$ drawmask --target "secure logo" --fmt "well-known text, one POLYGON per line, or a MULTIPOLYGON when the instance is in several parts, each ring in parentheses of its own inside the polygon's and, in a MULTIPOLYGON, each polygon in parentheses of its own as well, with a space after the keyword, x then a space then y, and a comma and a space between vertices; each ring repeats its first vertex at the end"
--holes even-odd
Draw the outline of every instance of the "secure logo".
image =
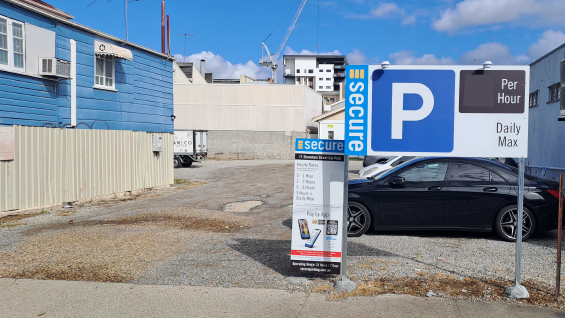
POLYGON ((345 86, 346 100, 345 102, 346 106, 345 138, 347 142, 345 149, 345 154, 350 155, 365 155, 367 151, 367 136, 368 106, 368 95, 369 85, 368 66, 347 66, 346 73, 347 74, 345 86))
POLYGON ((455 72, 451 70, 377 70, 373 73, 372 108, 372 136, 371 147, 373 151, 400 151, 423 152, 452 152, 454 147, 455 72))

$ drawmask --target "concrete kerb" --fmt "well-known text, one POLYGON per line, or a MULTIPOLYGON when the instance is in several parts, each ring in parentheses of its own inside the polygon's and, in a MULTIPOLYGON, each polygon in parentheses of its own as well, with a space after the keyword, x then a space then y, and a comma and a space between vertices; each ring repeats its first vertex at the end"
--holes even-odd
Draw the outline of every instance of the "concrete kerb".
POLYGON ((157 285, 139 285, 116 283, 101 283, 85 282, 0 279, 0 288, 3 292, 3 303, 2 316, 22 316, 93 317, 106 316, 119 317, 142 316, 241 317, 394 317, 497 317, 503 316, 518 317, 564 317, 564 311, 516 304, 487 302, 478 302, 438 298, 425 298, 406 295, 389 294, 370 297, 352 297, 336 301, 327 301, 326 295, 273 289, 251 288, 233 288, 157 285))

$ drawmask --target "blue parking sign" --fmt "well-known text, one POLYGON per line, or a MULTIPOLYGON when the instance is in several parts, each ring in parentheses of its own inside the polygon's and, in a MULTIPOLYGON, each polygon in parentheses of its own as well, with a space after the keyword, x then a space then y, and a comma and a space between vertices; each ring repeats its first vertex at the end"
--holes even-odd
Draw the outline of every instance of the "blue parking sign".
POLYGON ((370 146, 373 151, 396 152, 452 152, 454 147, 455 72, 451 70, 375 70, 372 75, 372 104, 372 121, 371 142, 370 146))

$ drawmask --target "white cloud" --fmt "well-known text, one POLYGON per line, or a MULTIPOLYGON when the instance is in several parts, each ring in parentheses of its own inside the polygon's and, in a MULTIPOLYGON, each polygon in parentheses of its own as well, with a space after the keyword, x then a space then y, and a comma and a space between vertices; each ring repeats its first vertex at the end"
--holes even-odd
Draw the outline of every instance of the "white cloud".
POLYGON ((235 64, 225 60, 222 56, 217 55, 210 51, 203 51, 200 53, 196 53, 183 58, 183 56, 178 54, 174 57, 180 62, 193 62, 198 68, 202 59, 206 60, 205 67, 212 73, 214 78, 223 79, 233 79, 238 78, 242 75, 246 75, 256 79, 264 79, 272 77, 271 70, 267 67, 262 67, 250 60, 246 64, 241 63, 235 64))
POLYGON ((332 51, 328 52, 324 52, 318 53, 305 49, 299 52, 293 50, 291 47, 287 46, 284 51, 284 55, 341 55, 341 53, 337 50, 332 51))
POLYGON ((455 9, 448 9, 441 12, 440 18, 433 21, 433 28, 441 32, 445 31, 451 34, 460 29, 468 27, 493 25, 503 23, 512 23, 531 26, 558 24, 560 25, 565 24, 563 17, 565 13, 565 1, 561 0, 464 0, 456 5, 455 9))
POLYGON ((528 54, 532 59, 536 59, 548 53, 559 46, 565 43, 565 34, 559 31, 548 30, 543 33, 541 38, 536 42, 529 47, 528 54))
POLYGON ((507 46, 496 42, 489 42, 480 45, 475 49, 462 54, 460 60, 462 64, 481 64, 485 61, 492 61, 496 65, 503 65, 526 64, 530 62, 531 58, 525 55, 512 56, 507 46))
POLYGON ((403 25, 407 25, 410 24, 414 25, 416 21, 416 17, 414 15, 410 15, 410 16, 404 18, 402 22, 403 25))
POLYGON ((372 16, 379 18, 388 16, 395 13, 401 13, 402 15, 403 11, 394 3, 381 3, 376 9, 372 9, 370 12, 372 16))
POLYGON ((353 51, 347 54, 347 59, 350 65, 362 65, 367 63, 367 58, 365 54, 356 49, 353 50, 353 51))
POLYGON ((452 58, 448 57, 442 57, 438 59, 432 54, 425 54, 420 57, 416 57, 409 51, 402 50, 402 51, 397 52, 390 55, 390 58, 394 59, 394 64, 401 65, 410 65, 414 64, 419 65, 445 65, 458 64, 452 58))

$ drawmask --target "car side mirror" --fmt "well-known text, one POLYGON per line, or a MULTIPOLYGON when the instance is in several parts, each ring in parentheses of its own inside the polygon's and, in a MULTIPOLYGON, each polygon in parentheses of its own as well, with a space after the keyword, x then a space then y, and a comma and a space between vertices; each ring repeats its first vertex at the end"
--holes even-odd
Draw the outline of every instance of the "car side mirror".
POLYGON ((406 182, 404 177, 397 176, 393 176, 390 181, 389 183, 394 186, 403 186, 406 182))

